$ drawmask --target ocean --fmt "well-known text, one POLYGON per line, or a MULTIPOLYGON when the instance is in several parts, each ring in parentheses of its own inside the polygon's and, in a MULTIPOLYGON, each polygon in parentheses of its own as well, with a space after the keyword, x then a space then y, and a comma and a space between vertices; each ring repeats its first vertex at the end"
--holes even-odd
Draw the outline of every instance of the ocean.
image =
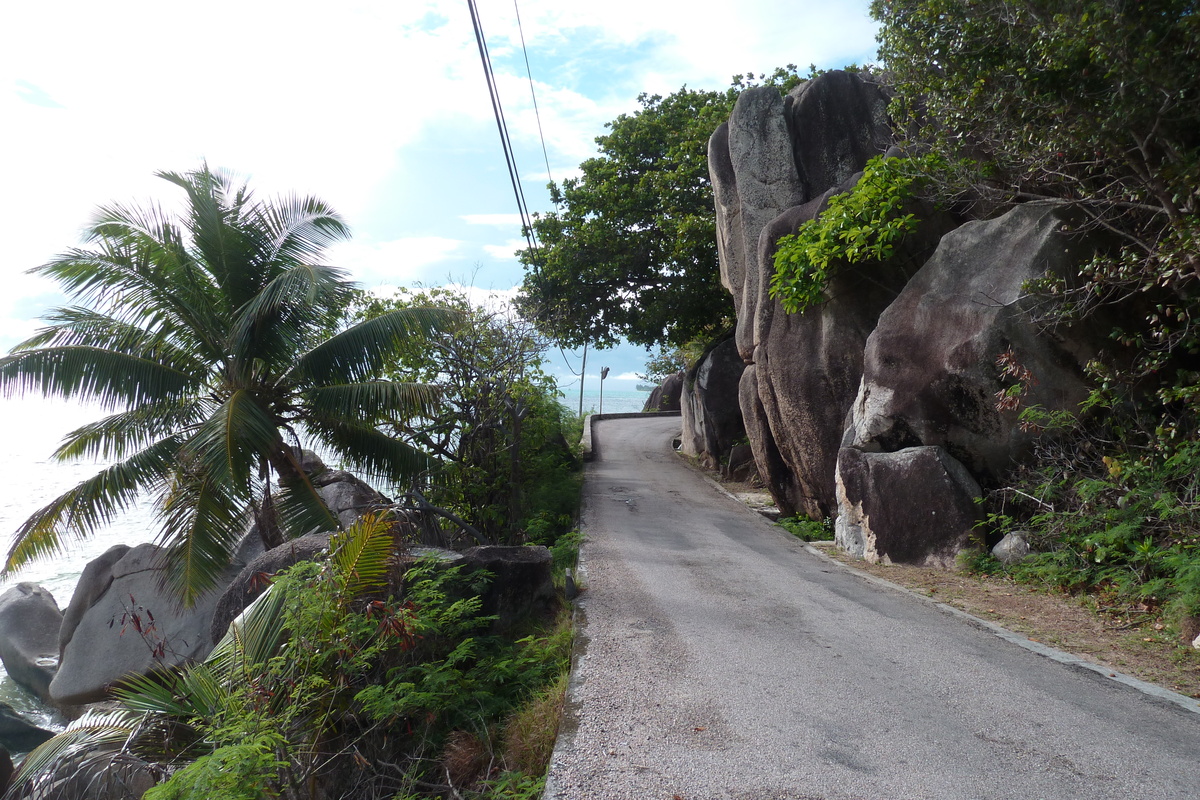
MULTIPOLYGON (((604 414, 640 412, 649 396, 649 392, 624 390, 615 390, 606 385, 602 400, 602 409, 604 414)), ((601 413, 601 397, 598 389, 591 389, 589 384, 585 389, 583 396, 583 413, 601 413)), ((578 413, 580 402, 579 388, 577 384, 563 390, 564 394, 558 401, 573 413, 578 413)))
MULTIPOLYGON (((5 456, 0 462, 0 543, 6 555, 16 529, 35 511, 104 467, 104 462, 58 462, 49 458, 64 434, 103 415, 98 409, 39 398, 0 399, 0 438, 5 456)), ((31 563, 12 575, 0 579, 0 593, 20 582, 40 584, 54 596, 61 610, 66 608, 84 566, 115 544, 135 545, 156 539, 157 528, 151 502, 143 502, 85 541, 71 542, 61 554, 31 563)), ((59 727, 64 721, 15 683, 0 668, 0 700, 31 717, 37 724, 59 727)), ((648 393, 639 391, 615 390, 606 385, 602 403, 605 413, 640 412, 648 393)), ((599 390, 584 392, 584 413, 596 413, 602 408, 599 390)), ((577 386, 559 401, 573 412, 578 410, 579 396, 577 386)))

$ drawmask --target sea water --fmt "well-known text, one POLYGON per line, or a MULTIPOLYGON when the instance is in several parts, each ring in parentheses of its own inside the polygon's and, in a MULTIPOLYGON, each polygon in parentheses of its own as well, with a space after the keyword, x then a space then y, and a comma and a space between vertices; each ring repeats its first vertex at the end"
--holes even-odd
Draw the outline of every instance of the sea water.
MULTIPOLYGON (((583 414, 600 413, 602 408, 604 414, 640 412, 649 396, 648 392, 639 391, 615 390, 605 387, 602 399, 598 389, 593 389, 589 386, 585 388, 583 395, 583 414)), ((563 395, 558 401, 573 413, 578 413, 580 397, 578 385, 563 390, 563 395)))
MULTIPOLYGON (((106 463, 92 460, 60 462, 50 458, 56 447, 68 431, 104 416, 99 409, 40 398, 0 399, 0 444, 3 448, 0 469, 0 549, 6 556, 16 531, 29 516, 80 482, 95 475, 106 463)), ((134 545, 155 539, 154 518, 148 503, 142 503, 87 539, 69 542, 62 552, 35 561, 0 579, 0 593, 21 582, 38 583, 53 595, 60 608, 65 610, 84 566, 115 544, 134 545)), ((7 703, 39 725, 58 729, 64 721, 0 670, 0 702, 7 703)))

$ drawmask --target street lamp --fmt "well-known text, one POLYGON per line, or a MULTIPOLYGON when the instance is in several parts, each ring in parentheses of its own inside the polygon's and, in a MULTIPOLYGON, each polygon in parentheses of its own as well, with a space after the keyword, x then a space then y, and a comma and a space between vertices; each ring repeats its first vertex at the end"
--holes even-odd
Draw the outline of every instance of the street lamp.
POLYGON ((599 410, 599 414, 603 415, 603 392, 604 380, 609 373, 609 367, 602 367, 600 374, 600 387, 599 410))

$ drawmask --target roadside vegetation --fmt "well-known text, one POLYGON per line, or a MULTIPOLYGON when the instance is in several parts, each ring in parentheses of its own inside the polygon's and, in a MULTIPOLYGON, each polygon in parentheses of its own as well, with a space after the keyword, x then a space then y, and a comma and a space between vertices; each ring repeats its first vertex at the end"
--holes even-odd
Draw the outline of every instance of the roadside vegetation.
POLYGON ((517 631, 495 631, 494 618, 482 615, 480 595, 488 576, 463 573, 435 558, 405 561, 397 575, 391 522, 386 515, 368 516, 333 539, 328 561, 301 563, 273 577, 270 589, 227 634, 205 661, 168 674, 134 680, 117 692, 118 709, 87 712, 63 733, 27 756, 10 791, 21 797, 54 796, 55 779, 121 762, 137 763, 163 780, 144 794, 145 800, 239 799, 344 797, 365 798, 531 798, 539 796, 560 713, 572 638, 569 612, 526 621, 517 631))
POLYGON ((114 709, 92 710, 25 758, 5 798, 91 797, 101 784, 115 797, 140 796, 136 781, 154 780, 147 800, 215 798, 531 798, 540 796, 565 691, 572 638, 570 607, 561 592, 578 552, 579 424, 559 403, 556 387, 542 369, 545 341, 514 313, 474 306, 462 295, 441 289, 371 297, 323 262, 324 247, 348 235, 338 215, 316 198, 258 199, 230 176, 203 168, 159 175, 187 196, 182 213, 114 205, 100 210, 80 247, 35 270, 57 280, 74 304, 49 312, 49 326, 0 361, 0 389, 96 402, 109 416, 70 433, 55 458, 92 457, 113 463, 37 512, 17 533, 5 569, 49 555, 114 519, 141 495, 157 503, 165 580, 186 606, 213 586, 242 536, 255 529, 269 548, 312 530, 333 532, 329 558, 258 578, 270 587, 202 663, 127 682, 114 709), (423 544, 458 550, 475 545, 546 545, 558 594, 554 606, 503 624, 481 606, 492 575, 446 567, 437 557, 413 560, 409 548, 423 544), (390 494, 394 503, 343 531, 303 467, 307 446, 390 494))

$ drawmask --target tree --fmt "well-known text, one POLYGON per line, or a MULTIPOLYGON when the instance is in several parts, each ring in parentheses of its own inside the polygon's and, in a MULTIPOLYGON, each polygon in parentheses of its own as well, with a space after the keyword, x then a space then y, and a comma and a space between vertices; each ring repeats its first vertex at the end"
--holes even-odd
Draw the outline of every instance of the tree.
MULTIPOLYGON (((717 327, 733 315, 732 299, 720 284, 713 195, 707 167, 707 141, 715 129, 728 118, 739 91, 757 83, 753 75, 740 75, 731 89, 722 92, 681 89, 667 97, 643 94, 638 99, 641 109, 608 122, 609 133, 597 138, 600 155, 581 164, 582 176, 550 187, 558 210, 535 218, 533 228, 540 245, 521 254, 527 272, 518 305, 548 335, 570 346, 592 345, 611 346, 623 338, 640 345, 680 345, 717 327)), ((791 64, 764 79, 785 91, 800 81, 791 64)))
POLYGON ((206 166, 185 174, 162 172, 157 175, 187 193, 183 213, 115 205, 102 208, 88 229, 85 249, 73 249, 33 271, 56 279, 78 304, 52 310, 48 326, 0 361, 0 389, 10 394, 29 390, 98 402, 110 416, 69 433, 55 454, 58 459, 93 457, 117 461, 37 511, 16 533, 5 571, 61 548, 66 537, 84 538, 132 504, 144 490, 152 493, 160 513, 159 543, 166 547, 165 578, 188 604, 213 584, 252 517, 268 546, 314 529, 335 530, 339 527, 300 465, 299 448, 304 436, 369 474, 399 480, 429 466, 426 456, 377 430, 374 422, 389 414, 416 414, 427 408, 435 393, 428 387, 371 379, 410 335, 426 335, 447 321, 445 313, 411 308, 386 314, 331 336, 354 290, 340 270, 318 263, 325 246, 349 234, 342 220, 319 199, 293 196, 266 202, 206 166))
POLYGON ((438 335, 404 347, 388 373, 391 379, 437 385, 439 398, 417 421, 400 416, 387 420, 387 431, 440 460, 437 482, 426 489, 427 498, 413 497, 419 506, 425 499, 468 523, 488 543, 545 539, 566 516, 568 525, 577 505, 576 465, 563 433, 565 409, 557 402, 558 393, 554 380, 542 370, 548 342, 528 322, 508 309, 477 307, 462 293, 445 288, 411 292, 399 290, 391 297, 366 297, 355 315, 364 320, 398 309, 417 307, 445 308, 455 314, 455 325, 438 335))

